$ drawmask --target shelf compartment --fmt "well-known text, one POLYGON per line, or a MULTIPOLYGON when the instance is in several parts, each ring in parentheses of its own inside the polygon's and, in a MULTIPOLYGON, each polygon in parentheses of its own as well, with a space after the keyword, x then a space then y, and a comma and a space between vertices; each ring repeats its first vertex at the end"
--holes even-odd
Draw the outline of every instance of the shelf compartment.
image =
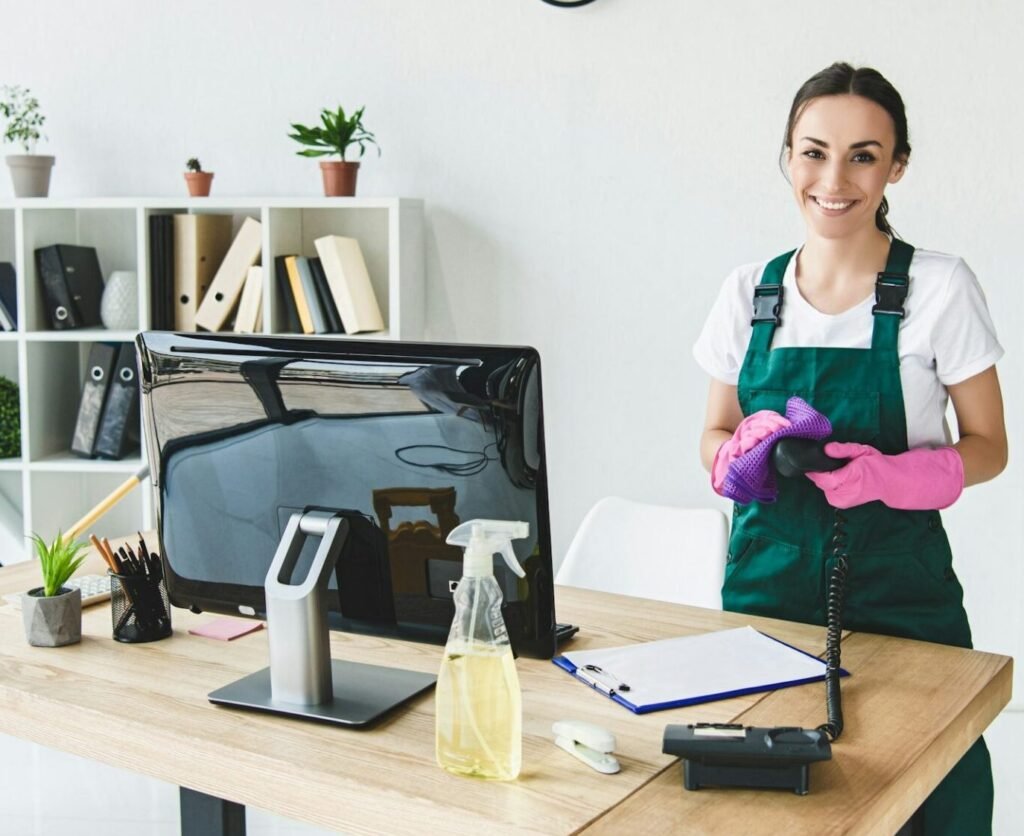
MULTIPOLYGON (((251 218, 262 223, 264 219, 261 206, 229 204, 222 202, 215 205, 208 203, 191 204, 187 201, 178 203, 172 200, 157 206, 149 206, 144 210, 142 235, 146 245, 145 252, 150 254, 153 250, 153 243, 150 233, 150 223, 149 218, 155 215, 171 215, 204 214, 229 215, 232 219, 231 241, 233 241, 246 218, 251 218)), ((148 255, 142 267, 143 309, 145 313, 145 321, 153 327, 151 296, 154 290, 150 263, 148 255)))
MULTIPOLYGON (((69 451, 75 428, 83 383, 86 377, 89 353, 92 343, 63 341, 30 341, 25 343, 28 387, 28 411, 32 418, 28 439, 27 455, 30 464, 63 460, 69 467, 74 462, 92 465, 87 468, 75 468, 81 470, 103 470, 98 460, 76 457, 69 451)), ((129 455, 129 460, 136 460, 139 456, 137 452, 129 455)))
POLYGON ((14 466, 21 466, 24 449, 24 425, 23 413, 24 402, 23 395, 20 391, 20 380, 17 343, 13 341, 2 341, 0 345, 0 376, 19 386, 18 398, 15 403, 17 410, 15 418, 18 422, 19 434, 22 441, 14 455, 0 457, 0 466, 7 464, 14 466))
MULTIPOLYGON (((269 207, 268 212, 268 228, 264 238, 264 298, 271 300, 268 317, 265 305, 265 324, 269 321, 271 333, 283 333, 287 325, 286 309, 283 295, 286 289, 277 281, 274 268, 276 257, 284 255, 317 256, 314 240, 326 235, 337 235, 356 238, 359 242, 387 332, 391 333, 392 310, 398 303, 392 304, 391 267, 393 213, 388 207, 370 208, 329 207, 299 208, 269 207)), ((372 333, 353 335, 359 338, 381 337, 372 333)))
POLYGON ((35 249, 57 244, 66 244, 94 247, 97 251, 100 269, 105 282, 114 270, 134 271, 137 282, 139 262, 136 229, 137 210, 129 208, 30 208, 23 211, 23 268, 25 275, 24 327, 30 331, 50 330, 51 325, 41 281, 36 272, 35 249))

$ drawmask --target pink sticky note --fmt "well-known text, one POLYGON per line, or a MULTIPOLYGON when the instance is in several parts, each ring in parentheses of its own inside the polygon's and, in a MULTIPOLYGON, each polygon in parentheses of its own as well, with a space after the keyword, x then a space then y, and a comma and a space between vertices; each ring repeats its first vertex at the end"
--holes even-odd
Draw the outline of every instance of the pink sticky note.
POLYGON ((248 621, 230 618, 220 618, 199 627, 188 629, 189 634, 226 641, 230 641, 239 637, 262 629, 264 625, 262 621, 248 621))

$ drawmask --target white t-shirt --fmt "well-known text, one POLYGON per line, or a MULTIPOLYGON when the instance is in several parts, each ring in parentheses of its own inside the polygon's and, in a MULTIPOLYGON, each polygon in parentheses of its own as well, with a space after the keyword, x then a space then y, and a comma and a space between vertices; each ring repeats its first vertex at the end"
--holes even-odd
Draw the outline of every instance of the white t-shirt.
MULTIPOLYGON (((910 282, 899 333, 898 349, 909 447, 951 444, 952 438, 945 419, 948 396, 946 387, 963 381, 993 366, 1003 354, 978 279, 960 257, 916 248, 910 267, 910 282)), ((699 365, 715 379, 736 386, 752 331, 752 297, 767 262, 739 266, 728 276, 692 351, 699 365)), ((771 347, 869 348, 872 339, 874 294, 841 314, 829 315, 817 310, 803 298, 796 284, 796 253, 790 260, 783 279, 784 295, 780 324, 775 331, 771 347)))

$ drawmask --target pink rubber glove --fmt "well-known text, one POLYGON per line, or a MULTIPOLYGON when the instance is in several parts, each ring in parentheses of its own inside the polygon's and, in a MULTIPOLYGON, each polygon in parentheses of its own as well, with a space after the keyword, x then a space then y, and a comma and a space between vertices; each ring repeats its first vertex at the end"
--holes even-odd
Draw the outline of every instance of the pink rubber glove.
POLYGON ((963 462, 958 452, 951 447, 914 449, 898 455, 886 455, 869 445, 831 442, 823 448, 830 457, 851 459, 846 465, 832 472, 806 473, 807 477, 824 492, 827 500, 832 507, 844 509, 879 500, 891 508, 905 510, 939 510, 952 505, 962 492, 964 484, 963 462))
POLYGON ((784 416, 772 410, 762 410, 752 414, 741 421, 734 433, 732 438, 721 445, 716 453, 711 470, 713 490, 720 494, 730 463, 746 453, 768 436, 780 429, 790 426, 791 422, 784 416))

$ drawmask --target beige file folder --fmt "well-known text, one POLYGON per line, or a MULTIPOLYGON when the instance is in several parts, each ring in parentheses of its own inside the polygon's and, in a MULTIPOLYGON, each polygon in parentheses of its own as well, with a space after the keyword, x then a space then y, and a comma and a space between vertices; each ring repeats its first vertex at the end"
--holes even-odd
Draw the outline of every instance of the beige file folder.
POLYGON ((317 238, 314 242, 330 289, 346 332, 350 334, 361 332, 384 330, 384 325, 381 313, 359 244, 357 239, 333 235, 317 238))
POLYGON ((174 216, 174 329, 181 331, 196 331, 196 311, 216 272, 231 244, 232 232, 232 219, 230 215, 180 214, 174 216))
POLYGON ((262 242, 262 225, 257 221, 247 216, 218 269, 197 311, 195 320, 197 327, 210 331, 216 331, 222 328, 237 303, 249 269, 259 260, 262 242))
POLYGON ((254 265, 248 269, 247 277, 242 291, 237 313, 235 318, 234 331, 238 333, 258 333, 262 327, 262 297, 263 287, 262 266, 254 265))

